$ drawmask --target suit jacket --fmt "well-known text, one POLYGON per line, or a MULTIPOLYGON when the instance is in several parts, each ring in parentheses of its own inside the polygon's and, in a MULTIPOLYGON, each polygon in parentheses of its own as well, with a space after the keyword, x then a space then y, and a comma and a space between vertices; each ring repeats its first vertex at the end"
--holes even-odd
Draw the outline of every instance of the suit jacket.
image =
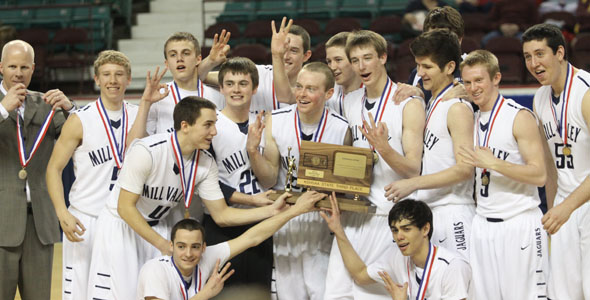
MULTIPOLYGON (((4 119, 0 116, 0 247, 14 247, 20 245, 24 239, 27 216, 27 205, 25 189, 25 180, 18 179, 18 173, 21 169, 18 151, 16 127, 16 121, 18 117, 16 111, 11 111, 8 118, 4 119)), ((26 168, 28 174, 27 179, 29 183, 31 202, 35 226, 38 237, 42 244, 47 245, 60 241, 59 225, 55 211, 47 191, 45 178, 46 168, 56 140, 65 121, 66 113, 58 109, 48 129, 47 133, 35 154, 26 168)), ((51 106, 45 103, 42 98, 42 94, 38 92, 27 91, 25 102, 25 107, 23 133, 26 151, 30 151, 35 138, 46 117, 51 110, 51 106)), ((0 102, 5 96, 0 93, 0 102)))

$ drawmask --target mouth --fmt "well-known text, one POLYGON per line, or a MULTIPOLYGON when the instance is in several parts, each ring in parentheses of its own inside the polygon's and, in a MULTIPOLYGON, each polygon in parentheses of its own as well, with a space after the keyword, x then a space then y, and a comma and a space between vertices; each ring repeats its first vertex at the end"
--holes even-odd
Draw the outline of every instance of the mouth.
POLYGON ((400 250, 400 251, 404 252, 403 251, 407 250, 407 249, 409 245, 409 243, 399 243, 397 244, 400 250))
POLYGON ((369 79, 369 78, 372 73, 363 73, 359 75, 361 76, 361 78, 365 81, 369 79))
POLYGON ((298 104, 305 105, 309 104, 310 103, 312 102, 303 99, 299 99, 298 101, 297 99, 298 104))
POLYGON ((231 98, 232 100, 237 101, 241 101, 244 97, 245 96, 239 95, 232 95, 231 98))
POLYGON ((178 65, 176 68, 176 70, 181 71, 185 70, 186 68, 186 66, 182 65, 178 65))
POLYGON ((111 87, 107 87, 107 90, 113 92, 119 91, 120 89, 120 87, 115 87, 109 86, 111 87))

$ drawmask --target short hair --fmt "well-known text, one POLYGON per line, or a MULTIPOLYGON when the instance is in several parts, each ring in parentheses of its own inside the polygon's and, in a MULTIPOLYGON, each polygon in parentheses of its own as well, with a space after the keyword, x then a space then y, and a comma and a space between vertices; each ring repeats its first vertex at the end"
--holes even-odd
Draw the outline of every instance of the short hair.
POLYGON ((334 35, 325 43, 325 47, 326 49, 332 47, 340 47, 344 48, 346 47, 347 39, 350 34, 350 32, 341 32, 334 35))
POLYGON ((389 213, 388 220, 389 227, 393 225, 393 223, 402 221, 404 219, 408 220, 411 224, 416 226, 421 230, 428 222, 430 225, 430 230, 428 234, 429 239, 432 238, 433 228, 433 218, 432 211, 425 202, 412 199, 408 198, 397 203, 393 206, 389 213))
POLYGON ((455 66, 458 67, 460 62, 461 48, 456 34, 446 29, 435 29, 431 31, 423 33, 414 40, 410 45, 410 49, 414 57, 430 57, 431 60, 438 65, 441 71, 447 63, 451 61, 455 61, 455 66))
POLYGON ((201 116, 202 109, 211 109, 215 111, 216 107, 214 103, 204 98, 196 96, 187 96, 180 101, 175 107, 173 112, 174 128, 176 130, 180 130, 181 126, 181 122, 184 121, 191 125, 195 124, 196 120, 201 116))
POLYGON ((196 230, 201 231, 202 235, 203 241, 205 241, 205 230, 203 225, 196 220, 194 219, 182 219, 173 226, 171 232, 171 241, 174 242, 176 234, 177 231, 181 229, 192 231, 196 230))
POLYGON ((257 88, 259 83, 259 76, 258 71, 255 64, 249 58, 243 57, 234 57, 229 59, 224 63, 222 64, 218 73, 218 82, 220 86, 223 86, 223 81, 225 76, 229 71, 233 74, 239 74, 250 75, 253 84, 253 88, 257 88))
POLYGON ((537 41, 541 41, 546 40, 547 45, 553 50, 553 54, 555 54, 560 46, 562 46, 564 50, 564 59, 567 60, 567 49, 565 39, 561 31, 557 26, 551 24, 544 23, 540 24, 537 24, 530 27, 526 30, 522 36, 522 44, 533 40, 537 41))
POLYGON ((289 33, 293 34, 294 35, 300 36, 302 40, 303 51, 304 53, 310 50, 311 48, 310 36, 308 32, 302 27, 298 25, 292 25, 289 31, 289 33))
POLYGON ((314 62, 304 65, 302 69, 303 70, 323 74, 325 79, 324 82, 325 91, 327 91, 332 88, 334 87, 335 81, 333 73, 331 69, 325 63, 321 62, 314 62))
POLYGON ((385 39, 380 35, 374 31, 366 30, 357 30, 350 33, 347 39, 345 51, 348 58, 350 59, 350 53, 353 48, 360 47, 365 47, 372 46, 377 53, 379 57, 387 53, 387 43, 385 39))
POLYGON ((460 13, 455 9, 449 6, 442 7, 437 7, 431 10, 427 15, 424 21, 424 32, 434 29, 446 28, 453 32, 461 39, 464 35, 464 22, 462 17, 460 13))
POLYGON ((195 55, 198 56, 201 54, 201 49, 198 41, 196 37, 192 34, 188 32, 177 32, 173 34, 166 40, 164 47, 164 57, 167 58, 167 55, 166 50, 167 46, 170 42, 181 41, 187 41, 192 43, 194 47, 195 51, 195 55))
POLYGON ((485 67, 491 79, 498 73, 500 73, 499 62, 496 56, 492 53, 486 50, 480 49, 471 52, 467 55, 460 65, 461 72, 466 65, 471 67, 477 65, 481 65, 485 67))
POLYGON ((94 72, 95 76, 99 76, 99 68, 106 64, 115 64, 121 66, 126 70, 127 76, 131 76, 131 64, 129 59, 126 55, 119 51, 113 50, 105 50, 100 52, 97 58, 94 62, 94 72))

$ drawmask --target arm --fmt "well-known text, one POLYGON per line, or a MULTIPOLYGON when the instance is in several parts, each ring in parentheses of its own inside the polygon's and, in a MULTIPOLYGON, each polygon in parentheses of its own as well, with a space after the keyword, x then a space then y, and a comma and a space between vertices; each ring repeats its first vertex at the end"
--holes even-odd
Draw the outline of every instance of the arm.
POLYGON ((262 192, 257 194, 251 195, 235 191, 232 195, 229 200, 231 203, 238 204, 242 204, 259 207, 269 205, 275 202, 271 200, 267 197, 275 191, 269 190, 270 191, 262 192))
POLYGON ((541 186, 545 185, 546 177, 546 171, 544 157, 537 154, 542 152, 542 140, 538 133, 536 121, 533 115, 528 110, 521 110, 517 115, 514 122, 512 132, 517 142, 520 153, 525 161, 525 165, 511 163, 496 157, 489 148, 485 147, 467 148, 461 148, 460 155, 464 162, 475 167, 493 170, 507 177, 519 182, 532 185, 541 186))
POLYGON ((289 20, 289 21, 285 28, 286 16, 282 20, 280 28, 277 33, 274 20, 271 23, 272 37, 271 44, 271 48, 273 71, 273 82, 275 89, 276 96, 279 102, 292 104, 295 103, 295 97, 286 71, 284 65, 284 56, 289 47, 289 41, 288 34, 293 21, 294 20, 289 20))
POLYGON ((60 108, 65 112, 69 112, 76 107, 75 106, 74 103, 69 100, 62 91, 58 89, 50 90, 43 94, 43 99, 47 104, 51 105, 53 110, 60 108))
POLYGON ((403 286, 396 283, 392 280, 390 276, 387 272, 383 271, 384 272, 379 272, 379 276, 381 277, 384 282, 386 290, 387 290, 393 300, 404 300, 408 299, 407 294, 408 287, 408 283, 406 281, 403 286))
MULTIPOLYGON (((439 188, 456 184, 463 181, 473 178, 474 168, 458 159, 455 165, 442 171, 432 174, 415 177, 394 182, 386 186, 386 197, 390 200, 399 200, 416 190, 421 189, 430 189, 439 188)), ((474 123, 472 111, 463 103, 456 103, 449 108, 447 119, 447 124, 453 143, 453 149, 455 157, 459 158, 458 152, 461 147, 472 147, 473 143, 473 133, 474 123)))
MULTIPOLYGON (((572 212, 589 200, 590 190, 590 176, 587 176, 579 186, 559 204, 550 209, 542 218, 542 223, 549 234, 555 234, 560 228, 569 218, 572 212)), ((590 90, 584 96, 582 102, 582 114, 588 128, 590 125, 590 90)))
POLYGON ((416 96, 421 98, 424 99, 424 93, 419 87, 404 83, 398 82, 397 84, 397 88, 393 97, 393 100, 396 105, 400 104, 403 101, 408 98, 412 96, 416 96))
MULTIPOLYGON (((298 199, 295 205, 280 213, 254 226, 238 237, 229 241, 230 253, 229 259, 230 259, 250 248, 258 245, 270 237, 286 223, 291 219, 299 215, 313 210, 316 202, 324 198, 327 195, 313 191, 302 194, 298 199)), ((291 195, 287 193, 283 193, 276 202, 281 202, 291 195)))
MULTIPOLYGON (((545 140, 545 134, 541 120, 538 126, 538 131, 542 141, 544 163, 546 168, 547 179, 546 177, 545 191, 547 206, 547 210, 552 208, 557 189, 557 171, 554 160, 551 154, 548 144, 545 140)), ((534 103, 535 99, 533 99, 533 111, 537 117, 538 121, 539 119, 534 103)))
POLYGON ((256 222, 274 216, 284 209, 284 202, 280 201, 275 201, 270 205, 256 208, 244 209, 229 207, 224 199, 211 200, 203 199, 203 202, 209 211, 216 224, 222 227, 234 226, 248 224, 256 222))
POLYGON ((151 105, 163 99, 168 95, 169 91, 166 85, 160 82, 167 70, 166 67, 160 75, 159 73, 159 67, 157 67, 153 78, 152 78, 149 70, 146 76, 146 86, 142 95, 139 106, 136 118, 128 134, 127 142, 126 146, 128 146, 135 140, 147 136, 146 125, 151 105), (160 89, 164 89, 165 93, 160 93, 160 89))
MULTIPOLYGON (((223 29, 220 35, 215 33, 212 46, 209 54, 206 58, 202 60, 198 67, 198 74, 199 78, 204 78, 207 83, 211 83, 207 80, 208 78, 209 72, 219 65, 225 62, 228 53, 231 47, 227 44, 230 38, 231 33, 223 29)), ((216 75, 217 71, 214 75, 216 75)))
POLYGON ((340 221, 340 212, 334 191, 330 197, 330 201, 332 206, 330 217, 326 212, 321 211, 320 214, 334 234, 341 254, 341 256, 347 270, 357 284, 362 285, 370 284, 375 282, 369 275, 367 271, 367 267, 355 250, 346 235, 340 221))
POLYGON ((61 227, 67 239, 72 242, 84 241, 81 237, 86 230, 83 224, 69 212, 65 204, 62 177, 63 170, 72 156, 76 148, 81 144, 83 136, 82 124, 78 116, 73 114, 65 123, 60 136, 55 145, 46 169, 46 181, 48 192, 52 202, 61 227))
POLYGON ((255 123, 250 125, 248 129, 247 148, 252 170, 261 184, 265 188, 269 188, 275 185, 278 177, 279 163, 280 155, 275 141, 272 135, 272 115, 268 112, 265 117, 265 125, 262 124, 262 112, 257 117, 255 123), (261 154, 258 149, 261 140, 262 134, 265 134, 266 141, 265 144, 264 154, 261 154))
POLYGON ((345 135, 343 142, 343 145, 348 146, 352 146, 352 137, 350 128, 348 128, 345 135))

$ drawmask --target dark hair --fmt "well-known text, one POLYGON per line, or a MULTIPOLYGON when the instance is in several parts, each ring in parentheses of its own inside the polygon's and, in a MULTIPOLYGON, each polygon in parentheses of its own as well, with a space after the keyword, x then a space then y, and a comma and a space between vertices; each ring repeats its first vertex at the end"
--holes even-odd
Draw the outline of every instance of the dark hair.
POLYGON ((345 51, 350 61, 350 53, 353 48, 360 47, 373 47, 377 53, 378 56, 380 57, 387 53, 387 43, 385 39, 379 34, 369 30, 357 30, 359 31, 354 31, 348 35, 345 51))
POLYGON ((174 242, 176 233, 178 230, 182 229, 190 231, 198 230, 201 231, 203 241, 205 241, 205 230, 202 224, 197 221, 198 220, 192 219, 182 219, 173 226, 171 232, 171 241, 174 242))
POLYGON ((460 13, 455 9, 449 6, 442 7, 437 7, 430 11, 427 15, 425 19, 423 28, 425 32, 435 29, 446 28, 453 32, 461 39, 464 35, 464 22, 460 13))
POLYGON ((546 40, 547 45, 551 48, 554 55, 560 46, 562 46, 564 50, 564 60, 567 60, 566 43, 563 35, 561 31, 557 26, 545 23, 541 24, 537 24, 530 27, 526 30, 522 36, 522 42, 523 44, 530 41, 541 41, 546 40))
POLYGON ((166 40, 164 47, 164 57, 167 58, 166 48, 167 46, 170 42, 181 41, 188 41, 192 43, 194 47, 196 57, 197 55, 198 57, 201 53, 201 49, 199 43, 197 39, 193 34, 186 32, 177 32, 173 34, 166 40))
POLYGON ((302 70, 305 70, 311 72, 322 74, 324 75, 324 91, 328 91, 330 89, 334 87, 334 78, 332 70, 325 63, 319 62, 311 62, 313 63, 306 64, 303 68, 302 70))
POLYGON ((390 226, 405 219, 409 221, 420 229, 422 229, 427 223, 430 224, 430 230, 428 234, 429 239, 432 238, 433 228, 433 218, 432 211, 425 202, 412 199, 405 199, 395 204, 389 213, 388 220, 390 226))
POLYGON ((310 50, 311 48, 310 36, 308 32, 302 27, 298 25, 292 25, 289 31, 289 33, 293 34, 294 35, 300 36, 302 40, 303 51, 304 53, 310 50))
POLYGON ((346 46, 347 39, 350 34, 350 32, 341 32, 334 35, 325 43, 325 47, 326 49, 332 47, 340 47, 345 48, 346 46))
POLYGON ((457 35, 447 29, 435 29, 431 31, 423 33, 414 40, 410 45, 410 49, 414 57, 430 57, 431 60, 438 65, 441 70, 443 69, 445 65, 451 61, 455 61, 455 69, 459 66, 460 62, 461 50, 457 35))
POLYGON ((225 76, 229 71, 233 74, 239 74, 250 75, 252 82, 253 88, 257 88, 259 83, 259 76, 258 71, 255 64, 249 58, 241 57, 234 57, 229 59, 221 65, 218 75, 218 82, 220 86, 223 86, 223 81, 225 76))
POLYGON ((193 125, 196 121, 201 115, 201 109, 210 109, 215 110, 216 108, 215 104, 208 100, 201 97, 193 96, 187 96, 180 101, 175 107, 173 112, 174 128, 176 130, 180 130, 182 121, 186 121, 189 125, 193 125))

